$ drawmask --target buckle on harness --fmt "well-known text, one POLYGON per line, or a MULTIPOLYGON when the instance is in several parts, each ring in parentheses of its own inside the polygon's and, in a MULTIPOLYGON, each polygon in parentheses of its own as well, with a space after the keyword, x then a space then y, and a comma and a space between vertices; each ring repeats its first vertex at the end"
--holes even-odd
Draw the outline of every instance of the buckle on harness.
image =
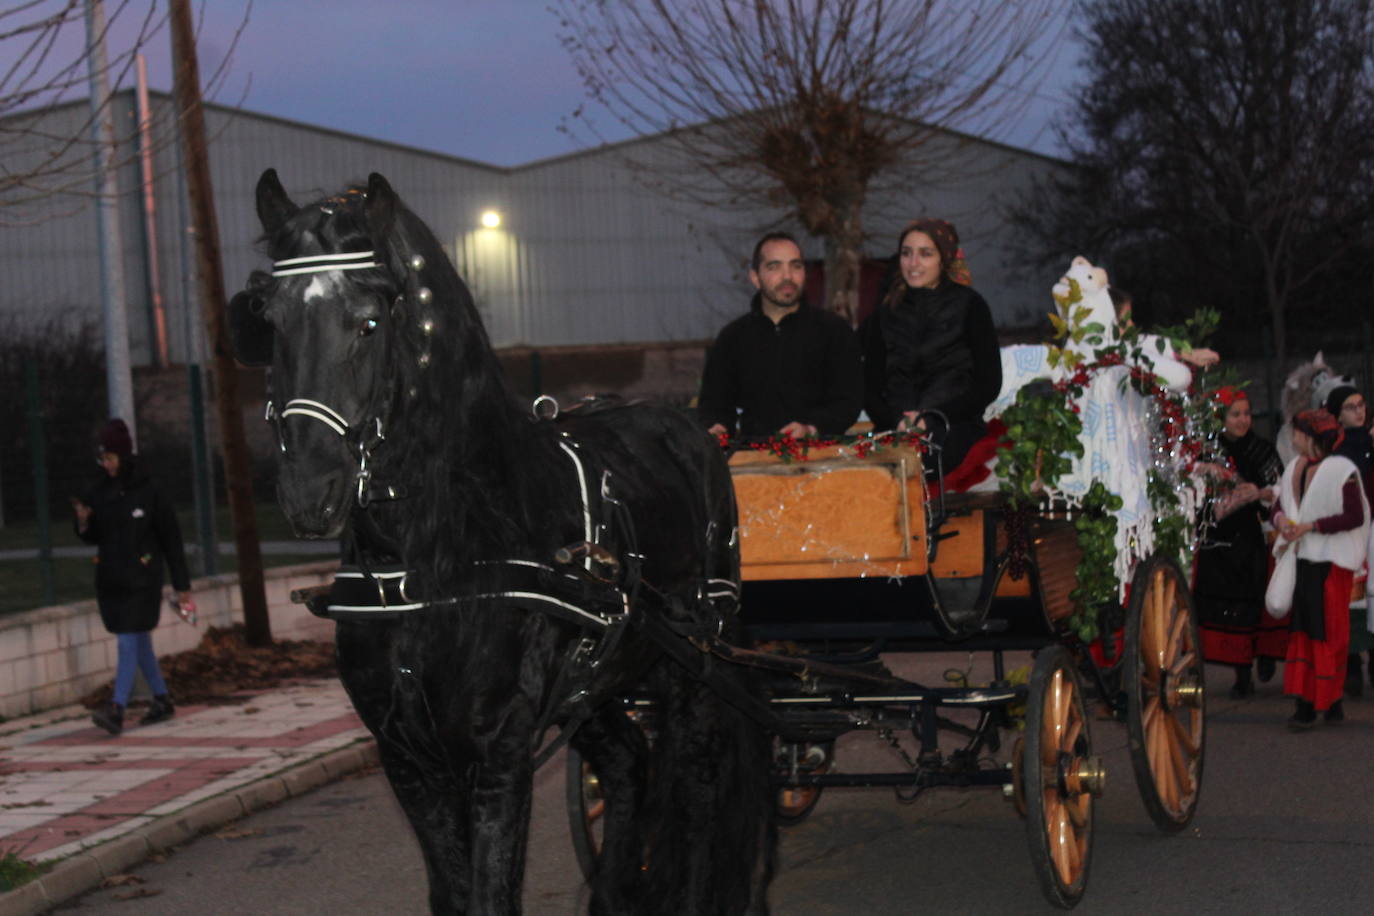
POLYGON ((561 565, 573 565, 590 558, 590 563, 585 571, 592 579, 607 584, 612 584, 620 577, 621 565, 620 560, 604 547, 591 542, 583 541, 558 548, 554 554, 555 561, 561 565))

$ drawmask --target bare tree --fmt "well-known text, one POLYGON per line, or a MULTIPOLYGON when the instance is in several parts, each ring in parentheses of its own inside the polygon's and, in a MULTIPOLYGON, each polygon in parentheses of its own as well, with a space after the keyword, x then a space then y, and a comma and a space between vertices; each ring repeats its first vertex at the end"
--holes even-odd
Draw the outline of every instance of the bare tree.
POLYGON ((1360 285, 1353 298, 1363 306, 1369 287, 1368 251, 1374 240, 1374 4, 1369 0, 1308 0, 1284 4, 1267 0, 1099 0, 1085 9, 1087 83, 1061 132, 1075 167, 1046 181, 1024 205, 1017 219, 1045 258, 1081 252, 1113 259, 1152 286, 1154 297, 1187 309, 1207 304, 1221 309, 1236 343, 1252 328, 1268 327, 1280 360, 1286 355, 1290 314, 1307 314, 1331 297, 1333 274, 1343 272, 1360 285))
MULTIPOLYGON (((825 240, 827 306, 854 318, 864 231, 861 213, 869 194, 901 184, 930 186, 949 162, 953 147, 935 142, 957 128, 988 134, 1015 118, 1008 96, 1032 86, 1064 26, 1064 0, 895 0, 558 0, 562 41, 574 59, 591 99, 636 135, 665 134, 648 157, 630 161, 646 179, 668 193, 694 201, 752 208, 796 219, 811 234, 825 240)), ((584 107, 573 118, 595 134, 597 128, 584 107)))
MULTIPOLYGON (((100 115, 88 103, 76 127, 69 114, 74 100, 88 99, 93 42, 84 33, 85 0, 28 0, 0 10, 0 81, 0 225, 22 224, 77 209, 97 194, 94 124, 100 115)), ((104 33, 91 39, 106 40, 119 23, 130 26, 131 37, 108 55, 105 72, 110 92, 99 105, 101 112, 133 84, 137 56, 156 40, 166 40, 167 13, 162 4, 117 0, 107 14, 104 33)), ((139 151, 126 130, 119 139, 119 152, 110 167, 118 167, 138 157, 139 151)), ((149 133, 165 145, 175 141, 175 131, 169 125, 152 124, 149 133)), ((223 84, 231 54, 227 54, 205 83, 212 88, 223 84)), ((231 52, 248 20, 247 10, 229 47, 231 52)), ((175 110, 162 117, 176 118, 175 110)))

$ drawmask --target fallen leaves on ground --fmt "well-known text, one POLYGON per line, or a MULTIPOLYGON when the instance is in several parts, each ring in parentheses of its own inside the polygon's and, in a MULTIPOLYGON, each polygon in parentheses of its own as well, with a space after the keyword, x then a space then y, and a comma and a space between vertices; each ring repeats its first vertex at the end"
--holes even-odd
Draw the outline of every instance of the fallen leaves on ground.
POLYGON ((101 883, 101 888, 108 888, 138 885, 145 883, 145 879, 140 876, 133 874, 125 873, 110 876, 104 879, 101 883))
MULTIPOLYGON (((322 641, 278 640, 266 647, 251 647, 246 644, 242 624, 227 628, 209 627, 197 648, 159 658, 159 663, 173 700, 177 704, 225 702, 230 696, 243 691, 271 688, 293 679, 333 676, 337 672, 333 642, 322 641)), ((106 684, 83 697, 81 702, 88 708, 97 708, 111 701, 112 685, 106 684)))

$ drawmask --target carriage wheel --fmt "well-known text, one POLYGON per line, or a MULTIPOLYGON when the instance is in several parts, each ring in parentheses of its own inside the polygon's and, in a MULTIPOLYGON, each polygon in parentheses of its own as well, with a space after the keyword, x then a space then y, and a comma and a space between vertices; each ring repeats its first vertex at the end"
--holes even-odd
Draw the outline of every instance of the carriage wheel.
POLYGON ((1027 815, 1026 822, 1032 862, 1047 900, 1065 910, 1077 904, 1087 887, 1094 821, 1094 798, 1102 793, 1104 775, 1100 759, 1092 754, 1087 708, 1072 656, 1064 646, 1054 645, 1041 650, 1037 655, 1029 687, 1026 729, 1020 771, 1027 815))
POLYGON ((581 870, 586 879, 591 880, 600 853, 602 840, 601 820, 605 810, 605 803, 598 778, 592 769, 575 750, 570 747, 566 750, 565 795, 569 818, 569 823, 574 851, 581 870))
MULTIPOLYGON (((786 786, 779 789, 775 802, 774 819, 780 826, 792 826, 802 823, 812 813, 822 794, 823 787, 816 785, 786 786)), ((797 745, 784 745, 778 757, 778 766, 790 769, 794 764, 798 770, 809 773, 822 774, 831 768, 834 750, 833 742, 815 744, 797 745), (793 754, 797 755, 795 765, 791 758, 793 754)))
POLYGON ((1191 820, 1197 808, 1204 762, 1205 714, 1203 663, 1198 628, 1186 580, 1174 561, 1156 554, 1139 566, 1133 579, 1126 627, 1123 687, 1127 697, 1127 720, 1132 764, 1146 809, 1160 831, 1181 831, 1191 820))

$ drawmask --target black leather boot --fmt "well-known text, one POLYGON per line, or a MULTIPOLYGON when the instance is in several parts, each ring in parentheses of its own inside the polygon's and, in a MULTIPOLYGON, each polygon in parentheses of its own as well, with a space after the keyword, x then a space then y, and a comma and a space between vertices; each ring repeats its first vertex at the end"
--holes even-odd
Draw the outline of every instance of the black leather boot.
POLYGON ((123 731, 124 707, 116 703, 110 703, 108 706, 97 710, 92 716, 93 723, 116 737, 123 731))
POLYGON ((174 707, 168 695, 163 695, 154 697, 146 713, 140 721, 140 725, 149 725, 169 719, 174 715, 174 707))
POLYGON ((1350 654, 1347 659, 1347 672, 1344 685, 1344 695, 1354 697, 1361 697, 1363 693, 1363 673, 1360 663, 1361 659, 1358 654, 1350 654))
POLYGON ((1294 715, 1287 720, 1289 729, 1300 731, 1309 730, 1317 724, 1317 719, 1314 705, 1310 702, 1298 698, 1294 715))

